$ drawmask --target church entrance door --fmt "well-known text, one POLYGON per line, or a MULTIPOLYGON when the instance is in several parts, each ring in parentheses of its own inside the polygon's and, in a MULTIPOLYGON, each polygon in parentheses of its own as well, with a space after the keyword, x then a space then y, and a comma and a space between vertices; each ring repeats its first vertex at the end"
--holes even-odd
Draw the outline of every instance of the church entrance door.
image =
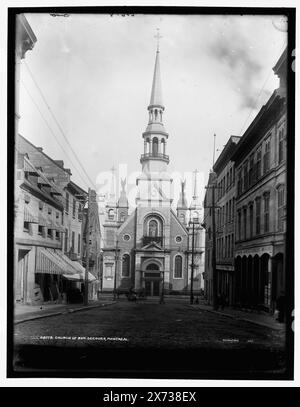
POLYGON ((145 281, 145 286, 146 296, 159 296, 160 294, 160 281, 154 280, 149 280, 145 281))

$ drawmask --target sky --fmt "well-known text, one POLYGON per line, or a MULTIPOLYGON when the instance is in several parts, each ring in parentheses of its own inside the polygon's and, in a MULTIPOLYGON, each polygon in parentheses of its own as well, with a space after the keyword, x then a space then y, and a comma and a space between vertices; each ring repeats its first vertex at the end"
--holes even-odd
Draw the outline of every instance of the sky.
MULTIPOLYGON (((136 173, 141 171, 140 156, 143 152, 142 134, 147 126, 148 113, 156 50, 156 29, 160 28, 160 58, 163 98, 165 107, 164 124, 169 136, 166 153, 170 156, 169 171, 177 175, 176 179, 187 178, 196 168, 199 172, 198 178, 200 199, 203 199, 209 171, 212 167, 214 135, 216 133, 216 159, 231 135, 241 136, 278 84, 278 79, 271 70, 284 50, 287 39, 286 27, 283 17, 278 16, 140 15, 110 15, 80 14, 67 17, 53 17, 48 14, 30 14, 25 16, 38 39, 32 51, 27 52, 21 68, 20 115, 19 132, 34 144, 44 148, 44 152, 54 159, 63 160, 66 168, 71 168, 73 181, 86 190, 93 183, 100 194, 108 190, 107 178, 113 165, 127 179, 129 188, 134 186, 136 173), (85 170, 83 171, 62 135, 57 123, 63 131, 85 170), (37 83, 45 98, 42 98, 36 85, 37 83)), ((190 188, 187 194, 189 200, 191 193, 190 188)))

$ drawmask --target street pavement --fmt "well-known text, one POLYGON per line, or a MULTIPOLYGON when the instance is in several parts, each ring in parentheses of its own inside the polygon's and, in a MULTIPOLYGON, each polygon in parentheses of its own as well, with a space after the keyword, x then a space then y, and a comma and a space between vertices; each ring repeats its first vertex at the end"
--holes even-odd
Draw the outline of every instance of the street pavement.
POLYGON ((159 304, 159 299, 130 302, 121 299, 104 307, 95 303, 93 308, 80 310, 80 312, 66 312, 50 317, 29 320, 17 323, 14 328, 15 358, 15 367, 20 371, 28 369, 50 369, 57 371, 61 369, 97 369, 121 371, 128 368, 146 369, 149 375, 149 365, 155 364, 155 368, 163 362, 164 368, 174 371, 182 362, 186 369, 201 370, 207 375, 211 373, 215 376, 231 372, 239 377, 246 373, 283 372, 285 368, 285 328, 275 329, 241 319, 240 315, 229 314, 230 310, 216 312, 204 305, 190 305, 186 299, 166 300, 166 304, 159 304), (195 352, 188 362, 185 358, 186 352, 195 352), (134 359, 127 360, 133 351, 134 359))

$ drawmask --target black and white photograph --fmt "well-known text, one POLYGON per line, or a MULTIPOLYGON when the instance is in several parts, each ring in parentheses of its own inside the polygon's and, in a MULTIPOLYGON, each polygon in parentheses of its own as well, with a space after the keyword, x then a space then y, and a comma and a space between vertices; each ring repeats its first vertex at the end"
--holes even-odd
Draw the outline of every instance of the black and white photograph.
POLYGON ((8 10, 8 31, 11 39, 8 45, 8 159, 10 188, 8 198, 8 377, 27 378, 46 377, 236 380, 292 380, 294 363, 294 266, 295 54, 295 9, 287 9, 181 8, 113 7, 29 8, 8 10))

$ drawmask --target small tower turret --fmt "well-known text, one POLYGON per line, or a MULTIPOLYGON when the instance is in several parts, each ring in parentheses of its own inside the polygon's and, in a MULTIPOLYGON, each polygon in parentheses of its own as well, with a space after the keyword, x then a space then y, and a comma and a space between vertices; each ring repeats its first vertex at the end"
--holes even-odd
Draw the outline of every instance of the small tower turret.
POLYGON ((117 203, 117 218, 119 222, 124 222, 128 216, 128 212, 129 206, 125 188, 126 186, 126 177, 123 181, 121 178, 121 191, 119 199, 117 203))
POLYGON ((181 182, 181 190, 179 198, 177 205, 177 217, 178 217, 182 224, 186 225, 187 219, 187 213, 188 209, 187 202, 185 195, 185 188, 186 180, 185 180, 181 182))

